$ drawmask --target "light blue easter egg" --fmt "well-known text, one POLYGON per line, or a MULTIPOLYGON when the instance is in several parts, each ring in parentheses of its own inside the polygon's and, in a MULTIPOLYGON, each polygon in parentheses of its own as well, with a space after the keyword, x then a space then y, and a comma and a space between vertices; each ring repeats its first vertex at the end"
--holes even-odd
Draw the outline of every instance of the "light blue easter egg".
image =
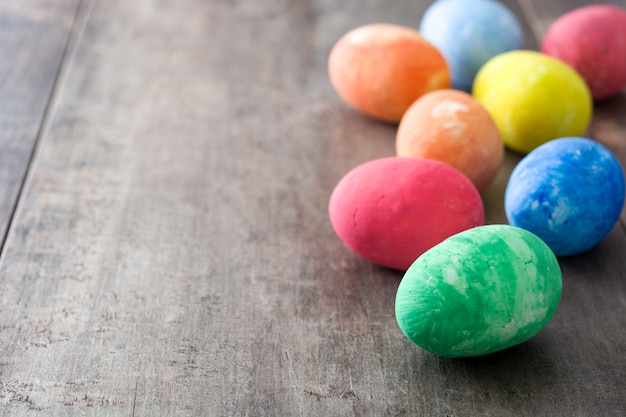
POLYGON ((424 14, 420 26, 421 35, 435 45, 445 57, 451 69, 454 88, 469 91, 478 70, 491 58, 501 53, 521 48, 523 43, 523 30, 514 13, 504 5, 495 0, 439 0, 431 5, 424 14))
POLYGON ((541 238, 557 256, 575 255, 588 250, 601 241, 609 232, 618 220, 624 204, 625 186, 624 174, 618 160, 607 148, 590 139, 578 137, 568 137, 551 141, 535 149, 522 159, 511 174, 505 193, 505 211, 510 224, 528 230, 541 238))

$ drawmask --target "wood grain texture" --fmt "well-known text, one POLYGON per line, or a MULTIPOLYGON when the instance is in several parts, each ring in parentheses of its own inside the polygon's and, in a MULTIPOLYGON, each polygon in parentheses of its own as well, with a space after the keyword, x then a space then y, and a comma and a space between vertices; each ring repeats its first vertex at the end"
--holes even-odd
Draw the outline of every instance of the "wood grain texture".
MULTIPOLYGON (((338 179, 358 163, 394 153, 395 127, 366 119, 344 106, 333 92, 326 75, 326 59, 334 41, 353 27, 378 20, 416 26, 429 1, 219 1, 183 0, 174 2, 109 0, 94 2, 59 96, 59 103, 40 145, 0 267, 0 415, 23 416, 199 416, 203 415, 342 416, 617 416, 626 413, 623 389, 626 315, 618 313, 626 310, 626 238, 619 226, 590 253, 562 261, 565 283, 561 307, 548 327, 528 343, 488 357, 465 360, 439 358, 420 350, 403 337, 394 319, 393 304, 401 274, 374 266, 350 253, 336 238, 327 218, 327 200, 338 179)), ((509 154, 504 172, 484 196, 490 222, 502 221, 502 189, 518 155, 509 154)), ((616 113, 615 125, 625 122, 616 113)))
POLYGON ((17 201, 35 145, 47 111, 58 75, 73 24, 79 0, 64 0, 53 2, 37 0, 28 0, 17 2, 0 2, 0 86, 0 239, 3 241, 17 201))

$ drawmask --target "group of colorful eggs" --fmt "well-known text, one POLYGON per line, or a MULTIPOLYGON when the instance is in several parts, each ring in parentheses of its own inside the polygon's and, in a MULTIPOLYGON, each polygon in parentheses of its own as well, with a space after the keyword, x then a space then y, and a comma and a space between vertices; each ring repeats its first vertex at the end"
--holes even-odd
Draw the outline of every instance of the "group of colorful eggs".
POLYGON ((523 31, 513 12, 495 0, 438 0, 423 15, 419 30, 393 24, 372 24, 356 28, 339 39, 331 51, 328 65, 330 80, 339 96, 350 106, 373 118, 398 124, 395 157, 378 158, 353 168, 339 181, 329 200, 329 218, 339 238, 354 252, 379 265, 406 272, 397 291, 395 311, 399 327, 410 340, 430 352, 447 357, 478 356, 501 350, 530 339, 550 321, 559 304, 563 282, 557 256, 576 255, 589 249, 605 237, 619 218, 624 202, 624 175, 618 161, 605 146, 583 136, 591 120, 594 102, 618 94, 626 84, 626 10, 610 5, 586 6, 563 15, 552 24, 538 51, 522 50, 523 31), (526 155, 511 174, 505 193, 505 209, 510 225, 484 225, 484 210, 480 192, 489 186, 501 168, 505 146, 526 155))

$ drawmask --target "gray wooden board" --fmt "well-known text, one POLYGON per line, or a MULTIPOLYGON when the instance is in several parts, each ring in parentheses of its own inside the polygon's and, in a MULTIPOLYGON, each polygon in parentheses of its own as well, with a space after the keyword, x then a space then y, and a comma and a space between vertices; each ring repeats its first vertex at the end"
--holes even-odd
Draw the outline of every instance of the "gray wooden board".
MULTIPOLYGON (((327 217, 327 200, 338 179, 356 164, 393 153, 395 127, 370 120, 345 107, 332 90, 326 75, 326 60, 333 43, 345 32, 367 22, 386 21, 416 26, 428 1, 216 1, 184 0, 175 2, 110 0, 94 2, 69 66, 46 135, 42 137, 0 265, 0 415, 23 416, 287 415, 580 416, 625 414, 623 382, 625 370, 626 239, 619 225, 598 247, 583 255, 561 260, 564 276, 563 302, 549 326, 529 342, 487 357, 463 360, 439 359, 406 341, 395 323, 393 304, 401 274, 374 266, 350 253, 335 236, 327 217)), ((519 156, 509 153, 500 179, 484 194, 489 222, 504 222, 501 201, 506 178, 519 156)))
POLYGON ((38 0, 0 1, 0 239, 4 240, 5 235, 36 143, 60 68, 65 49, 74 20, 79 0, 62 0, 54 2, 38 0))

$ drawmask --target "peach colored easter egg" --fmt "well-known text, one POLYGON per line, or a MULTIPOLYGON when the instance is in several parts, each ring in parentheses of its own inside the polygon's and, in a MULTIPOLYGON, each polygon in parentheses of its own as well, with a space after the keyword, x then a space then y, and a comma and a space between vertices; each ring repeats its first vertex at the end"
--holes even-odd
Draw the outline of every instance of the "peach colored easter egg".
POLYGON ((434 90, 448 88, 451 83, 451 75, 443 55, 414 29, 394 24, 370 24, 352 30, 339 39, 330 53, 328 67, 330 80, 338 95, 350 106, 371 117, 390 122, 398 122, 411 104, 422 95, 434 90))
POLYGON ((504 146, 497 126, 485 108, 467 93, 456 90, 439 90, 425 95, 416 101, 405 113, 399 125, 396 138, 396 156, 434 159, 451 165, 466 175, 479 190, 484 190, 493 181, 501 166, 503 158, 504 146))

